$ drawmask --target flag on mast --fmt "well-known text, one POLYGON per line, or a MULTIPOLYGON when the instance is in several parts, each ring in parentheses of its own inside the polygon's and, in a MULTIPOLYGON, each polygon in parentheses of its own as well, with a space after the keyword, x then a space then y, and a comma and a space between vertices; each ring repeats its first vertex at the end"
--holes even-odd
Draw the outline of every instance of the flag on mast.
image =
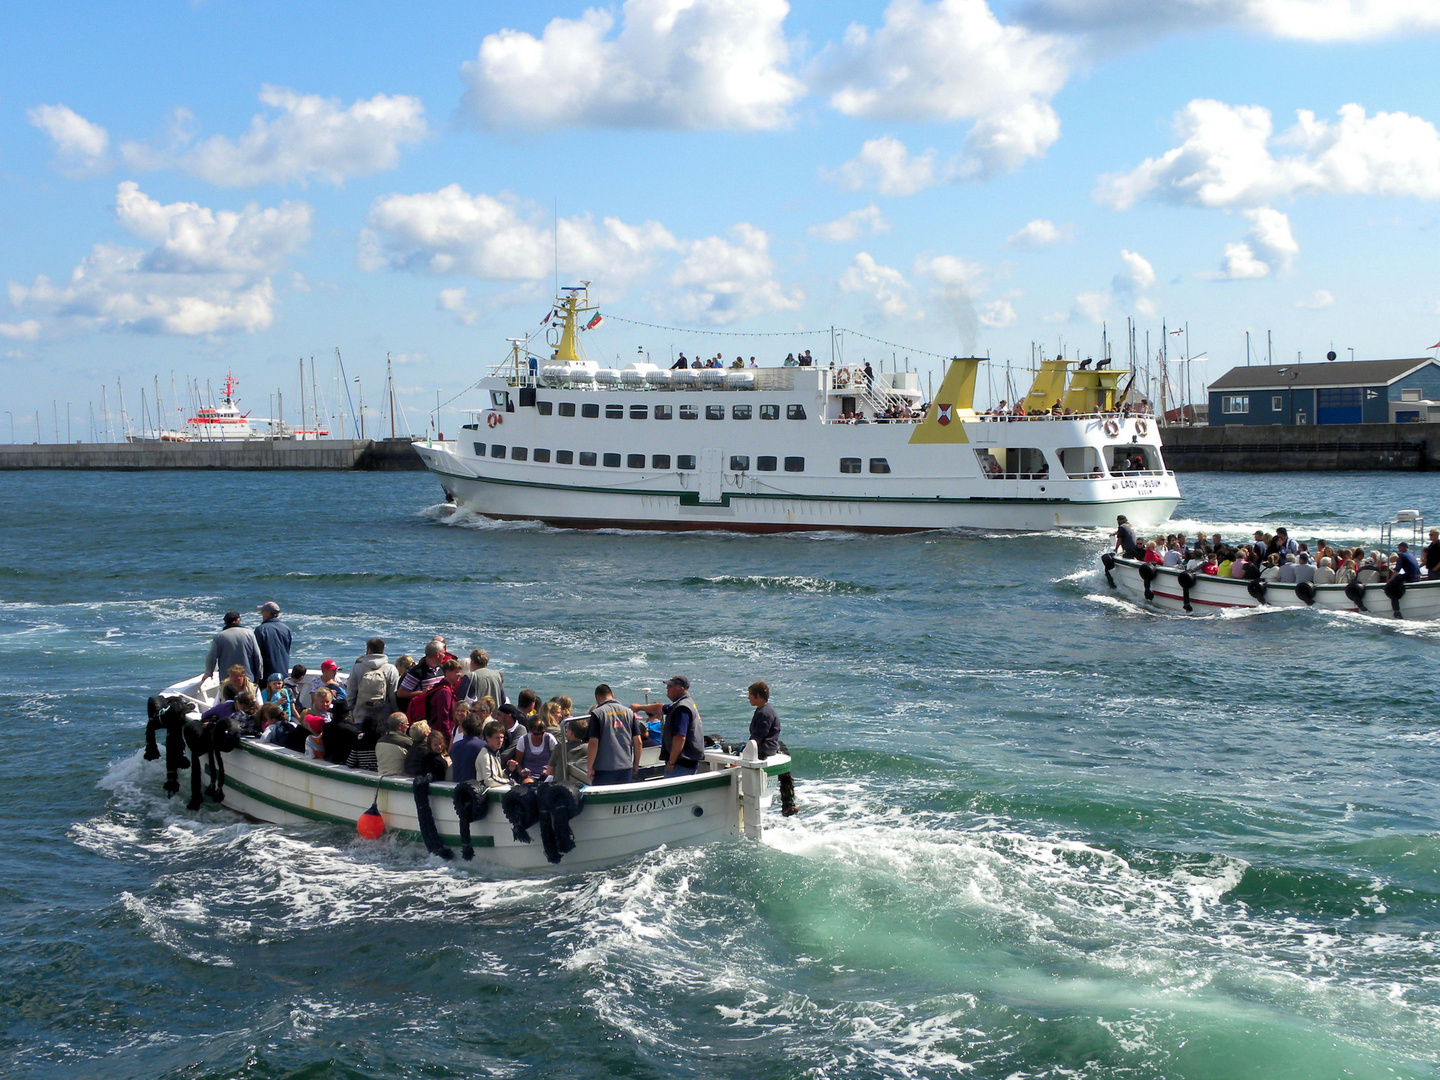
POLYGON ((1440 342, 1435 343, 1437 344, 1430 346, 1430 350, 1440 349, 1440 342))
POLYGON ((584 329, 587 330, 593 329, 597 327, 603 322, 603 318, 601 314, 597 312, 594 317, 585 324, 584 329))

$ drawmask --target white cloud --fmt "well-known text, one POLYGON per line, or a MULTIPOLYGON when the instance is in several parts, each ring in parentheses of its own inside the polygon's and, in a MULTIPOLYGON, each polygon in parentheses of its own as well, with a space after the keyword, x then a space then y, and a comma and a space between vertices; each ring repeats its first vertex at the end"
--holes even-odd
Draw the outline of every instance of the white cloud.
POLYGON ((468 291, 464 286, 441 290, 437 297, 437 309, 453 314, 459 322, 465 325, 472 325, 476 320, 478 313, 467 304, 468 291))
POLYGON ((840 113, 869 119, 974 121, 963 153, 955 162, 956 176, 985 176, 1017 170, 1027 158, 1041 155, 1059 136, 1060 122, 1049 102, 1069 76, 1072 49, 1064 39, 999 22, 985 0, 890 0, 878 30, 853 24, 828 60, 821 81, 833 88, 829 101, 840 113))
POLYGON ((980 324, 986 327, 994 329, 1001 329, 1013 325, 1019 320, 1011 302, 1004 300, 997 300, 987 303, 979 317, 980 324))
POLYGON ((1243 212, 1245 218, 1251 222, 1249 240, 1260 253, 1281 271, 1288 271, 1299 253, 1299 247, 1294 238, 1287 215, 1268 207, 1257 207, 1243 212))
POLYGON ((903 143, 887 135, 864 142, 857 157, 832 170, 820 169, 820 178, 833 181, 850 190, 873 189, 886 196, 901 196, 910 195, 938 183, 935 166, 935 151, 929 150, 920 155, 911 155, 903 143))
POLYGON ((1152 0, 1032 0, 1023 13, 1024 20, 1038 28, 1102 36, 1142 37, 1235 24, 1277 37, 1315 42, 1360 41, 1440 28, 1440 14, 1432 0, 1167 0, 1163 4, 1152 0))
POLYGON ((1073 231, 1070 226, 1058 227, 1050 220, 1042 219, 1033 219, 1006 240, 1008 246, 1020 248, 1040 248, 1069 241, 1072 237, 1073 231))
POLYGON ((874 203, 870 203, 867 207, 853 211, 830 222, 811 226, 807 231, 809 236, 816 239, 834 242, 847 242, 867 234, 890 232, 890 224, 879 209, 874 203))
POLYGON ((1277 198, 1307 193, 1372 194, 1430 199, 1440 197, 1440 134, 1430 122, 1408 114, 1380 112, 1371 117, 1357 104, 1342 105, 1337 122, 1319 120, 1310 110, 1297 111, 1297 124, 1275 137, 1270 112, 1259 106, 1231 106, 1215 100, 1195 99, 1176 115, 1174 127, 1180 145, 1156 158, 1148 159, 1131 171, 1102 176, 1095 194, 1098 200, 1117 209, 1126 209, 1142 198, 1212 207, 1259 206, 1277 198))
POLYGON ((410 96, 380 94, 344 107, 339 100, 266 85, 258 99, 279 114, 253 116, 249 130, 236 140, 217 134, 186 150, 188 112, 177 111, 167 150, 133 142, 122 146, 122 153, 131 167, 153 169, 175 165, 216 185, 238 187, 318 181, 339 184, 349 177, 362 176, 393 168, 398 163, 401 146, 423 140, 429 134, 421 100, 410 96))
POLYGON ((312 209, 301 202, 264 209, 251 205, 238 212, 216 211, 191 203, 160 204, 143 193, 129 180, 117 186, 116 219, 130 233, 152 246, 146 249, 97 243, 62 285, 41 274, 28 286, 11 281, 9 296, 17 310, 32 310, 41 317, 35 335, 45 331, 117 329, 187 335, 258 331, 273 323, 275 294, 270 275, 284 269, 290 257, 310 238, 312 209))
POLYGON ((59 167, 69 175, 90 175, 108 168, 107 152, 110 138, 105 128, 85 119, 65 105, 40 105, 27 110, 27 118, 31 124, 45 133, 52 141, 59 167))
MULTIPOLYGON (((360 263, 365 270, 388 266, 440 275, 461 274, 488 280, 542 280, 552 273, 555 255, 551 224, 535 206, 506 195, 469 194, 456 183, 434 192, 387 196, 376 200, 368 213, 368 231, 361 236, 360 263)), ((657 253, 680 250, 680 243, 656 221, 634 226, 608 217, 598 226, 588 217, 560 219, 557 228, 561 264, 571 273, 604 272, 610 289, 648 270, 657 253)))
POLYGON ((1103 322, 1107 316, 1111 299, 1111 294, 1109 290, 1078 294, 1076 298, 1076 310, 1080 316, 1096 324, 1103 322))
POLYGON ((620 30, 611 37, 616 22, 612 12, 590 8, 578 19, 554 18, 539 37, 512 29, 485 36, 475 60, 462 64, 461 75, 467 88, 462 109, 484 127, 527 129, 589 126, 688 129, 771 129, 787 122, 789 106, 804 92, 801 82, 786 71, 790 48, 782 29, 789 5, 782 0, 626 0, 622 8, 620 30))
POLYGON ((800 308, 804 293, 798 289, 787 290, 775 279, 773 263, 768 251, 769 239, 765 232, 747 223, 740 223, 732 227, 729 240, 715 236, 686 243, 683 258, 669 280, 683 292, 676 305, 683 318, 715 324, 723 324, 760 314, 800 308))
POLYGON ((1221 275, 1224 279, 1235 280, 1255 279, 1267 276, 1270 272, 1270 265, 1257 258, 1249 244, 1244 242, 1233 242, 1225 245, 1221 275))
POLYGON ((839 287, 843 292, 863 294, 872 300, 878 313, 886 319, 903 317, 911 314, 907 297, 911 287, 901 272, 893 268, 879 264, 867 252, 859 252, 839 280, 839 287))
POLYGON ((41 325, 38 320, 30 319, 17 323, 0 323, 0 336, 9 340, 30 341, 38 340, 41 330, 41 325))
POLYGON ((1120 301, 1130 310, 1147 317, 1155 315, 1156 307, 1152 294, 1157 281, 1157 276, 1150 262, 1137 252, 1122 248, 1120 252, 1122 267, 1113 277, 1108 288, 1077 294, 1073 311, 1068 317, 1072 320, 1086 320, 1097 324, 1106 320, 1115 301, 1120 301))
POLYGON ((1134 293, 1143 293, 1152 288, 1156 281, 1156 274, 1151 264, 1141 255, 1123 248, 1120 253, 1124 268, 1115 280, 1117 288, 1127 290, 1134 293))
POLYGON ((1318 290, 1309 298, 1295 301, 1295 307, 1304 310, 1322 310, 1332 307, 1335 303, 1335 298, 1328 290, 1318 290))

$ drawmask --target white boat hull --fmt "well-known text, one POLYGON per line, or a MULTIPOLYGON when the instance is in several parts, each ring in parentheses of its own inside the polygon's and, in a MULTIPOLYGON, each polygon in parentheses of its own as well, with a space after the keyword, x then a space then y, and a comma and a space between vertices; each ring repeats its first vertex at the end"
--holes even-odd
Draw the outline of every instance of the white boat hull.
MULTIPOLYGON (((759 832, 759 821, 744 821, 746 807, 762 815, 773 791, 768 778, 790 770, 790 757, 778 754, 757 767, 734 764, 738 760, 711 750, 703 772, 684 777, 586 789, 583 811, 570 822, 576 847, 555 866, 546 861, 538 827, 530 829, 531 844, 515 840, 500 805, 501 792, 490 792, 490 808, 485 818, 470 825, 476 863, 499 873, 525 875, 579 872, 610 867, 660 847, 693 846, 759 832), (755 779, 748 794, 741 779, 749 772, 755 779)), ((414 841, 421 838, 413 782, 409 777, 385 777, 321 761, 253 739, 243 739, 239 747, 225 756, 224 806, 257 821, 282 825, 321 822, 352 829, 374 800, 389 832, 414 841)), ((460 826, 453 804, 455 783, 437 782, 430 786, 430 806, 440 838, 460 856, 460 826)), ((199 679, 169 687, 161 696, 180 695, 202 705, 209 696, 199 692, 199 679)))
MULTIPOLYGON (((1316 585, 1312 604, 1307 605, 1292 584, 1272 582, 1266 584, 1263 603, 1249 591, 1249 581, 1197 574, 1188 594, 1189 612, 1204 614, 1231 608, 1301 608, 1310 606, 1324 610, 1360 612, 1358 604, 1345 594, 1346 585, 1316 585)), ((1132 601, 1168 611, 1186 612, 1186 594, 1179 581, 1181 570, 1157 566, 1148 597, 1138 561, 1116 557, 1109 575, 1116 590, 1132 601)), ((1440 579, 1408 584, 1398 603, 1400 618, 1421 621, 1440 618, 1440 579)), ((1381 584, 1369 584, 1361 600, 1368 614, 1384 618, 1398 617, 1381 584)))
POLYGON ((428 468, 437 475, 449 500, 465 510, 500 520, 536 520, 560 527, 738 531, 764 533, 839 529, 872 532, 905 532, 942 529, 1045 531, 1057 528, 1113 527, 1117 514, 1124 514, 1139 527, 1155 527, 1169 519, 1180 497, 1173 475, 1054 481, 1023 480, 994 482, 969 478, 940 478, 925 482, 875 483, 864 494, 826 493, 820 485, 789 493, 769 489, 753 477, 745 477, 711 500, 701 501, 698 490, 675 490, 674 478, 616 488, 597 488, 553 482, 556 470, 518 467, 504 461, 492 472, 487 461, 458 455, 453 442, 415 446, 428 468))

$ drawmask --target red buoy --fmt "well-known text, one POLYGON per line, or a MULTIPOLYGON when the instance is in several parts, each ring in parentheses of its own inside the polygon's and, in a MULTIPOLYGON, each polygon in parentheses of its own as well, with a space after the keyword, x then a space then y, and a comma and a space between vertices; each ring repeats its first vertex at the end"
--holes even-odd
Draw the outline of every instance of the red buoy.
POLYGON ((360 816, 357 822, 357 831, 360 836, 368 840, 376 840, 383 834, 385 826, 376 802, 372 802, 372 806, 360 816))

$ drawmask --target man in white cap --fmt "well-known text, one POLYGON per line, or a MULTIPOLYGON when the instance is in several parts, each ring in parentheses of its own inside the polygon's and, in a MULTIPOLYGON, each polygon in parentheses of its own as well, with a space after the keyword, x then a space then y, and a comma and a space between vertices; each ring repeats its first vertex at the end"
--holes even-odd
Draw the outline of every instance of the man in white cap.
POLYGON ((262 614, 262 623, 255 629, 254 634, 263 662, 262 666, 266 675, 273 672, 285 673, 291 670, 290 659, 292 636, 290 629, 279 617, 280 609, 277 603, 271 599, 256 608, 262 614))

